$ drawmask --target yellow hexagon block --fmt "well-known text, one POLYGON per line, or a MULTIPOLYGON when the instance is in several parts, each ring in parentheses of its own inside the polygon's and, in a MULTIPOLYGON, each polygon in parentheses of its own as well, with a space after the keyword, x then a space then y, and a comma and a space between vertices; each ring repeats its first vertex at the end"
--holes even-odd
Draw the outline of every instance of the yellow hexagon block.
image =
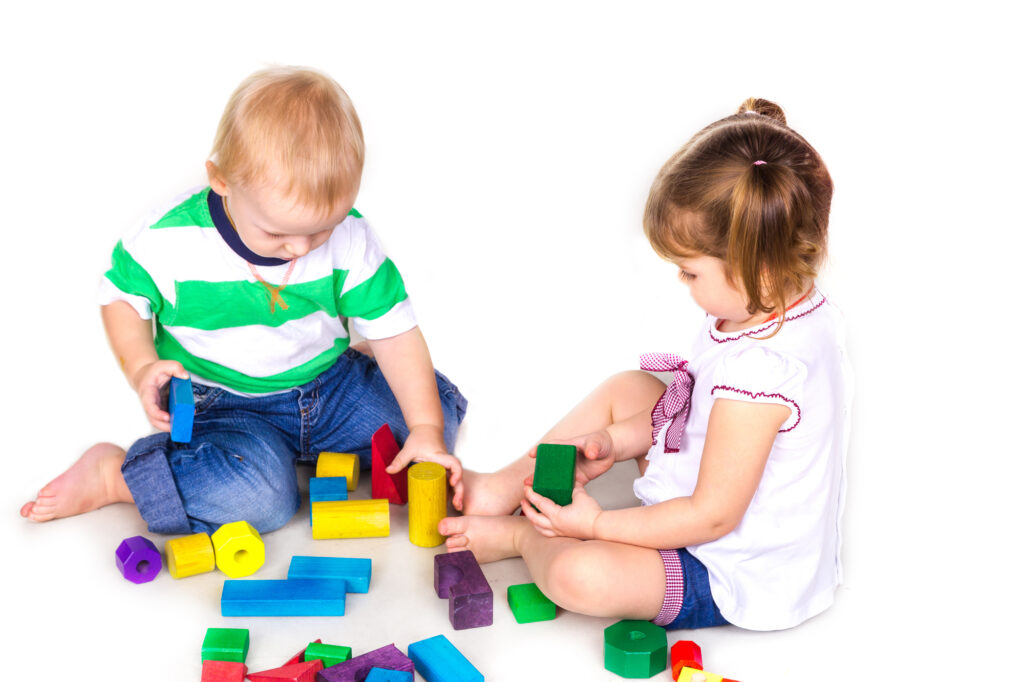
POLYGON ((233 579, 250 575, 258 570, 265 562, 265 547, 258 531, 245 521, 238 521, 222 525, 212 536, 217 568, 233 579))
POLYGON ((724 678, 723 676, 713 674, 708 672, 687 667, 683 667, 680 672, 676 682, 723 682, 724 678))
POLYGON ((178 579, 211 571, 215 569, 215 552, 210 536, 205 532, 169 540, 165 543, 166 563, 169 572, 173 578, 178 579))
POLYGON ((316 477, 346 477, 348 491, 354 491, 358 483, 360 468, 360 461, 356 454, 328 452, 321 452, 318 457, 316 467, 316 477))
POLYGON ((388 536, 390 532, 389 503, 387 499, 371 499, 366 500, 326 501, 312 503, 312 535, 314 539, 328 539, 374 537, 388 536))

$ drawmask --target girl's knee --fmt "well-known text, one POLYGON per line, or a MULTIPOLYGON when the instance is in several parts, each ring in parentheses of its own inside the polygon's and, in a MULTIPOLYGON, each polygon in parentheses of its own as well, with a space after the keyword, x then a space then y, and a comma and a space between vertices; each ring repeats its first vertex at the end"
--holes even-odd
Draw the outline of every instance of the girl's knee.
POLYGON ((582 545, 563 552, 551 561, 544 581, 546 588, 541 591, 562 608, 579 613, 590 613, 602 602, 610 583, 610 577, 594 558, 593 554, 582 545))

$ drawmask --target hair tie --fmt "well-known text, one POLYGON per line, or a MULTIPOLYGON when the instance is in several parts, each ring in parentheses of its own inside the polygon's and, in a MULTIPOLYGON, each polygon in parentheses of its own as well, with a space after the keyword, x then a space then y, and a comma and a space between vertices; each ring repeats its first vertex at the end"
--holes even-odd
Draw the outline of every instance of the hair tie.
POLYGON ((763 160, 758 160, 753 163, 754 166, 764 165, 767 165, 767 162, 763 160))
POLYGON ((749 114, 760 115, 760 112, 753 110, 748 110, 743 113, 745 114, 749 114))

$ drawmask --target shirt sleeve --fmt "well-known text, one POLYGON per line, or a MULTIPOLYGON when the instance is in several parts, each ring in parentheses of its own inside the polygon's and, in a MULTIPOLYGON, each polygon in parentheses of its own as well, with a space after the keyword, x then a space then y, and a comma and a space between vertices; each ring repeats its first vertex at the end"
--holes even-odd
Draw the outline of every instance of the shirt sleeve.
POLYGON ((134 248, 145 235, 145 229, 125 236, 115 247, 111 258, 111 266, 101 280, 97 298, 100 305, 107 305, 116 301, 123 301, 132 306, 142 319, 149 319, 155 314, 159 314, 166 302, 153 278, 133 252, 134 248))
POLYGON ((367 223, 361 217, 349 216, 343 224, 347 237, 337 272, 337 311, 340 316, 349 319, 355 331, 364 338, 373 340, 395 336, 416 327, 417 323, 401 275, 393 262, 385 255, 379 242, 367 223))
POLYGON ((753 347, 744 349, 723 359, 713 376, 711 392, 713 397, 749 402, 778 404, 790 408, 791 413, 780 429, 780 433, 793 431, 801 421, 801 405, 808 370, 803 363, 790 356, 767 348, 753 347))

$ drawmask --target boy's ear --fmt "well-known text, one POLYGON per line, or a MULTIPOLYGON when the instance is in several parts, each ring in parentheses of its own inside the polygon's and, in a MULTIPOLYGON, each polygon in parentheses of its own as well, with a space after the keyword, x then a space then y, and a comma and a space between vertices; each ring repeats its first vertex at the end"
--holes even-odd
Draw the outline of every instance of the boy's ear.
POLYGON ((209 182, 212 190, 217 194, 223 196, 227 196, 229 192, 228 186, 216 165, 211 160, 207 160, 205 164, 209 182))

